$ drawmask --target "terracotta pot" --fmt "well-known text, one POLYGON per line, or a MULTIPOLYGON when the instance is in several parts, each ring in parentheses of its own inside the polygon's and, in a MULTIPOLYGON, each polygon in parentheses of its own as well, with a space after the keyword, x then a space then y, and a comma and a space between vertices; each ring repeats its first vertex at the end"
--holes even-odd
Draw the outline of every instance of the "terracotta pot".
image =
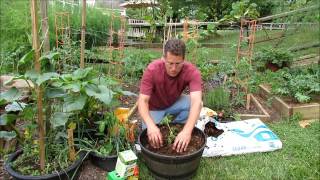
POLYGON ((272 70, 270 71, 274 72, 278 71, 281 67, 280 67, 276 64, 270 63, 266 63, 266 68, 272 70))

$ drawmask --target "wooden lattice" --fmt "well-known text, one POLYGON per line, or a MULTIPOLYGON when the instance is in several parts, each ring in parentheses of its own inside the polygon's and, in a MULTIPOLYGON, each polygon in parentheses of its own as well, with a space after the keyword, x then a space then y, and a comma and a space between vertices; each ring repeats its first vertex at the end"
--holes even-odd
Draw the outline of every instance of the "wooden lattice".
POLYGON ((60 47, 59 46, 64 44, 66 40, 67 41, 70 42, 70 14, 67 12, 59 12, 55 14, 55 23, 56 41, 56 47, 60 47))
MULTIPOLYGON (((242 18, 241 21, 240 28, 238 45, 237 52, 237 59, 236 63, 239 64, 239 63, 242 58, 246 58, 246 60, 249 61, 250 66, 251 64, 251 60, 253 52, 256 28, 256 20, 247 20, 242 18)), ((242 79, 237 78, 237 71, 236 74, 235 83, 239 84, 244 90, 247 96, 246 99, 246 109, 248 110, 250 107, 250 100, 251 95, 248 88, 248 81, 249 77, 242 79)))
POLYGON ((122 64, 120 60, 124 58, 124 49, 126 30, 125 32, 126 20, 125 16, 117 16, 112 13, 111 18, 109 34, 108 51, 109 49, 109 67, 108 74, 110 75, 112 74, 111 69, 115 69, 114 75, 117 77, 121 77, 121 74, 122 64), (120 18, 120 29, 117 31, 114 30, 114 22, 116 18, 120 18), (113 43, 114 41, 114 35, 117 35, 118 39, 118 43, 116 47, 113 43), (114 59, 113 55, 116 51, 118 55, 118 59, 114 59), (113 65, 114 67, 114 68, 112 67, 113 65))
POLYGON ((237 52, 237 63, 239 62, 241 58, 246 57, 249 61, 250 65, 253 52, 254 42, 255 38, 256 26, 256 20, 249 20, 241 19, 241 21, 239 37, 237 52), (243 43, 247 43, 247 46, 245 47, 244 48, 243 43))

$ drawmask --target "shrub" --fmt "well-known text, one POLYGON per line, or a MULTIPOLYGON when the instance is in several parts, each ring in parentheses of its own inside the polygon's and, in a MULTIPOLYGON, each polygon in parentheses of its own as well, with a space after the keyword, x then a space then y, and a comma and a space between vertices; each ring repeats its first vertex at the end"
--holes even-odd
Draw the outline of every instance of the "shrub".
POLYGON ((258 69, 263 70, 265 69, 265 65, 269 63, 275 64, 279 67, 283 67, 288 66, 292 63, 293 59, 293 57, 290 51, 282 49, 266 48, 257 53, 254 58, 254 61, 258 69))

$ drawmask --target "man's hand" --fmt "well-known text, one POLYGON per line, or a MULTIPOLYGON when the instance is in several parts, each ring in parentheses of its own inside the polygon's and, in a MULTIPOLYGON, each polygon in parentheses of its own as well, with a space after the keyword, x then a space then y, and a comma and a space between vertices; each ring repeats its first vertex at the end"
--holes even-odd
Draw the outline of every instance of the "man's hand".
POLYGON ((147 130, 148 139, 149 143, 152 147, 157 149, 163 146, 162 135, 159 128, 155 125, 154 126, 148 127, 147 130))
POLYGON ((188 146, 191 139, 191 133, 193 133, 186 130, 182 130, 177 136, 175 139, 175 141, 173 145, 173 150, 177 151, 178 152, 182 152, 186 151, 188 146))

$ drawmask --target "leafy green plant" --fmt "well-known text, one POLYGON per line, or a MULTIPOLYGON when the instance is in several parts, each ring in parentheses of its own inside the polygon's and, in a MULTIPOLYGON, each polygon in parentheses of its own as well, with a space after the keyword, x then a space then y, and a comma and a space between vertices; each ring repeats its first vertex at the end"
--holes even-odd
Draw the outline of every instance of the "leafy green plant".
POLYGON ((246 103, 245 99, 246 95, 245 92, 242 91, 240 87, 237 87, 237 90, 235 94, 233 95, 232 100, 231 102, 233 107, 245 107, 246 103))
POLYGON ((257 4, 255 3, 250 3, 250 1, 248 0, 242 0, 244 1, 240 1, 232 3, 232 9, 230 12, 230 14, 224 16, 219 22, 224 22, 229 21, 234 22, 238 22, 242 17, 250 19, 257 19, 260 15, 260 14, 257 9, 257 4))
POLYGON ((288 66, 293 62, 293 57, 290 51, 282 49, 276 48, 265 48, 258 52, 257 52, 253 60, 253 61, 256 65, 258 69, 263 70, 265 69, 266 64, 270 63, 275 64, 279 67, 283 67, 288 66))
POLYGON ((162 119, 161 124, 162 124, 167 126, 169 130, 169 134, 167 135, 167 139, 166 139, 168 144, 172 144, 174 141, 178 133, 178 129, 174 127, 171 127, 170 124, 172 121, 174 117, 175 116, 169 115, 167 115, 162 119))
POLYGON ((288 96, 294 98, 297 102, 304 103, 308 102, 312 100, 312 95, 319 95, 320 91, 320 83, 319 79, 320 71, 318 67, 310 67, 312 68, 302 69, 290 69, 292 70, 286 69, 281 71, 277 73, 277 76, 271 81, 272 91, 274 93, 277 95, 288 96))
MULTIPOLYGON (((22 109, 21 102, 18 101, 22 93, 14 87, 8 91, 2 94, 0 101, 5 104, 11 101, 21 106, 21 112, 16 116, 23 119, 26 123, 26 127, 24 131, 23 137, 20 141, 24 153, 18 157, 18 159, 13 163, 12 167, 22 174, 28 174, 39 175, 43 173, 48 174, 57 169, 64 168, 70 164, 70 161, 68 161, 68 149, 66 145, 67 141, 63 141, 59 142, 54 138, 50 138, 50 136, 55 136, 57 132, 64 133, 63 128, 61 128, 60 123, 58 127, 56 122, 52 121, 57 112, 55 112, 51 117, 46 117, 49 121, 47 131, 46 142, 45 146, 49 148, 50 144, 55 144, 57 145, 63 142, 65 143, 64 145, 60 146, 62 149, 47 149, 46 162, 50 162, 50 164, 47 164, 44 170, 40 171, 38 164, 39 158, 39 144, 37 140, 34 140, 38 135, 36 130, 37 126, 34 114, 36 114, 36 105, 32 101, 22 109), (55 159, 59 156, 55 156, 51 157, 52 153, 61 156, 66 157, 66 159, 55 159), (64 165, 62 165, 59 161, 64 162, 69 162, 64 165), (51 133, 54 131, 56 133, 51 133)), ((13 79, 24 79, 29 84, 31 80, 35 84, 39 86, 45 86, 49 88, 51 83, 59 75, 55 73, 45 73, 41 75, 34 72, 28 71, 25 75, 21 75, 13 79)), ((60 116, 59 121, 66 121, 68 115, 64 116, 60 116)), ((45 105, 49 105, 47 96, 43 102, 45 105)), ((35 93, 34 89, 30 84, 30 89, 32 93, 35 93)), ((57 103, 55 106, 58 106, 60 100, 56 99, 57 103)), ((32 95, 31 98, 35 98, 32 95)), ((17 131, 17 135, 19 135, 17 131)))
MULTIPOLYGON (((46 152, 46 162, 51 162, 46 164, 46 168, 43 173, 49 173, 57 169, 67 167, 60 164, 62 162, 72 163, 68 158, 68 144, 66 131, 69 125, 73 123, 77 128, 78 135, 80 136, 82 129, 90 126, 90 121, 94 121, 93 117, 96 112, 100 111, 104 108, 110 108, 115 94, 120 89, 112 88, 116 91, 110 89, 115 82, 110 79, 98 74, 91 68, 85 69, 80 69, 68 74, 58 74, 54 72, 46 72, 39 74, 33 71, 28 71, 23 75, 18 76, 12 79, 25 79, 27 83, 32 82, 33 85, 43 87, 43 94, 44 114, 46 114, 46 152), (50 148, 54 146, 56 148, 50 148)), ((32 162, 37 162, 39 157, 29 157, 36 154, 39 155, 39 143, 32 140, 39 134, 33 133, 36 126, 34 116, 36 109, 35 103, 30 103, 21 113, 31 122, 27 122, 28 126, 25 131, 24 141, 21 146, 24 152, 19 158, 33 159, 32 162)), ((8 103, 9 100, 17 103, 21 94, 17 89, 13 88, 7 92, 1 94, 0 103, 8 103)), ((29 167, 32 168, 24 171, 19 164, 18 168, 22 173, 31 174, 38 174, 38 166, 29 167)), ((35 95, 35 89, 30 85, 31 92, 35 95)), ((38 163, 29 163, 33 165, 38 163)), ((80 140, 79 143, 84 142, 80 140)), ((35 96, 31 96, 33 99, 35 96)))
POLYGON ((139 49, 127 49, 125 53, 125 57, 122 61, 124 64, 124 70, 123 75, 128 76, 128 78, 137 79, 139 79, 142 75, 144 70, 149 63, 153 60, 161 57, 161 53, 152 51, 148 51, 139 49))
POLYGON ((97 135, 99 136, 98 138, 93 140, 90 144, 91 144, 88 148, 93 151, 101 155, 106 156, 111 155, 115 155, 124 150, 131 149, 130 138, 129 140, 128 133, 132 130, 129 126, 129 122, 122 122, 117 118, 113 112, 106 112, 104 115, 104 119, 97 122, 99 125, 99 127, 97 135), (104 133, 106 128, 107 130, 107 134, 104 133))

